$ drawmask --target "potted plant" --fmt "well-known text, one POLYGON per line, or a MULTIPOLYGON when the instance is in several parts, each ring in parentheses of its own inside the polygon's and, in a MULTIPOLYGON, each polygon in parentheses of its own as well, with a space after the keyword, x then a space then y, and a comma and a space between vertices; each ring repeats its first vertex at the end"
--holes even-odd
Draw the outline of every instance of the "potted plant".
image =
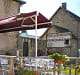
POLYGON ((60 64, 64 64, 66 62, 67 58, 66 57, 68 56, 58 53, 54 53, 50 55, 49 56, 50 59, 54 59, 54 62, 60 64))

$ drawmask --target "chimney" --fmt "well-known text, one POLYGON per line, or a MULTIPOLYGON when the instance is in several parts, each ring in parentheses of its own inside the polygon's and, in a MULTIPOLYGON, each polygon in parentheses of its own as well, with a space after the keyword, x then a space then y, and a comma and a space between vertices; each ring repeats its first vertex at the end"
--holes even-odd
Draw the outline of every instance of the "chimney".
POLYGON ((66 2, 62 3, 62 9, 65 10, 66 10, 66 2))

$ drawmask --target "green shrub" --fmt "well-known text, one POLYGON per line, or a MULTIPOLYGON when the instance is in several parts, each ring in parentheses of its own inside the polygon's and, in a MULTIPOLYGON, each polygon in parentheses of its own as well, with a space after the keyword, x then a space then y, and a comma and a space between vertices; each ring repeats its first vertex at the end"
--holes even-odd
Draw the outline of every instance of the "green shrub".
POLYGON ((21 68, 17 70, 17 75, 34 75, 34 71, 29 70, 22 68, 21 68))

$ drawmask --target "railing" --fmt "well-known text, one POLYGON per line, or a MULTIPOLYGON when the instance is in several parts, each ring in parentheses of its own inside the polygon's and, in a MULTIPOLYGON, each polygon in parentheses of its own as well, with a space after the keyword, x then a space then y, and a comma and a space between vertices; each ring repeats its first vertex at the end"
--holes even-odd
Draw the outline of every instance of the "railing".
MULTIPOLYGON (((38 73, 38 75, 80 75, 80 65, 79 61, 80 63, 80 58, 74 57, 69 57, 69 60, 71 61, 69 61, 64 64, 54 64, 54 67, 52 69, 48 69, 46 64, 45 68, 40 68, 42 69, 39 68, 37 69, 38 73), (77 62, 76 63, 76 61, 77 61, 77 62)), ((26 66, 28 70, 28 67, 29 69, 29 70, 33 70, 34 72, 34 67, 29 67, 26 66)))
POLYGON ((15 75, 14 70, 14 59, 15 61, 16 56, 12 56, 0 55, 0 75, 15 75))
MULTIPOLYGON (((61 65, 63 64, 54 64, 54 67, 50 69, 46 66, 48 65, 43 66, 46 68, 42 68, 38 67, 37 70, 38 73, 33 75, 80 75, 80 63, 75 64, 77 63, 76 62, 74 63, 73 64, 73 60, 76 61, 76 59, 79 63, 80 60, 79 58, 68 58, 71 60, 65 64, 61 65)), ((15 57, 17 56, 10 56, 0 55, 0 75, 17 75, 15 74, 15 70, 16 70, 20 67, 25 68, 29 70, 35 71, 35 67, 29 66, 25 66, 24 63, 24 58, 20 57, 20 58, 15 57), (4 64, 4 60, 2 64, 1 61, 1 60, 4 59, 8 61, 5 63, 4 64), (15 62, 17 63, 17 67, 15 66, 15 62), (16 58, 18 60, 20 60, 16 62, 16 58)))

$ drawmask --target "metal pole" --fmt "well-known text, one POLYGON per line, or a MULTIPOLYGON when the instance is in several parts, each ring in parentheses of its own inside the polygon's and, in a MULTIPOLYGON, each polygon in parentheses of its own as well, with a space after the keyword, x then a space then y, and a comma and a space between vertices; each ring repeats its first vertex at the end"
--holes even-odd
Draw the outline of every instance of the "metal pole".
POLYGON ((36 49, 35 53, 35 57, 37 57, 37 18, 38 12, 36 12, 35 21, 35 49, 36 49))
MULTIPOLYGON (((35 53, 36 61, 37 59, 37 17, 38 13, 36 11, 35 20, 35 49, 36 49, 35 53)), ((37 61, 36 62, 36 75, 37 75, 37 61)))

